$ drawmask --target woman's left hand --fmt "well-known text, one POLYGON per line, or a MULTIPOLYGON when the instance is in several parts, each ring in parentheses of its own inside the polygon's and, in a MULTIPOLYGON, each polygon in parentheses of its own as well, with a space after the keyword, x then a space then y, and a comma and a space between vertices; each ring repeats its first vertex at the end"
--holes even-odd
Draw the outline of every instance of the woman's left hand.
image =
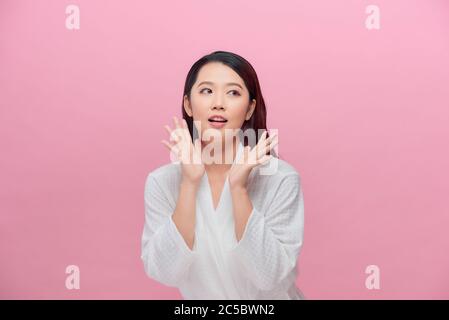
POLYGON ((267 138, 267 131, 264 131, 261 137, 256 146, 255 145, 252 149, 248 146, 244 147, 243 153, 241 158, 239 162, 234 163, 229 172, 229 184, 232 189, 246 189, 247 181, 249 175, 252 169, 257 166, 265 163, 270 160, 274 156, 270 155, 267 155, 268 151, 274 148, 278 144, 277 133, 267 138))

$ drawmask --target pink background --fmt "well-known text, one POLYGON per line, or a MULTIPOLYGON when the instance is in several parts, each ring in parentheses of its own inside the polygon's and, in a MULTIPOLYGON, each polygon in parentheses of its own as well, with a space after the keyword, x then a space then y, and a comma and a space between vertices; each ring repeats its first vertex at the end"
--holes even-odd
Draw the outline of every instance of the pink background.
POLYGON ((215 50, 230 50, 247 58, 258 72, 268 109, 268 126, 279 129, 281 155, 301 173, 305 204, 305 239, 299 262, 298 284, 308 299, 416 299, 449 299, 449 151, 449 3, 445 1, 257 1, 112 1, 108 0, 36 1, 1 0, 0 11, 0 298, 122 299, 182 298, 176 289, 163 286, 145 275, 140 257, 140 241, 144 219, 143 190, 147 173, 171 160, 160 140, 166 138, 165 124, 171 124, 171 116, 180 114, 183 83, 190 66, 200 57, 215 50), (81 272, 81 290, 70 290, 65 288, 65 266, 77 264, 81 272), (65 6, 77 3, 81 12, 80 30, 65 29, 65 6), (365 6, 372 4, 379 5, 381 30, 365 29, 365 6), (372 264, 380 266, 380 291, 365 288, 365 267, 372 264))

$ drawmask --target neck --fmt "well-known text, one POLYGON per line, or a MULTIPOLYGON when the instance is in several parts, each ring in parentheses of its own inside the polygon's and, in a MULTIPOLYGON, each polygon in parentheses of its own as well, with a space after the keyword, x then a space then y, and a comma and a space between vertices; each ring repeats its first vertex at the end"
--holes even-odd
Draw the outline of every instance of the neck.
POLYGON ((235 160, 238 148, 239 141, 238 138, 230 141, 226 143, 224 141, 214 146, 214 141, 207 143, 202 143, 202 151, 206 146, 212 149, 211 153, 207 152, 207 156, 213 156, 213 162, 209 164, 204 164, 205 168, 207 172, 218 173, 225 173, 231 168, 232 164, 235 160), (222 148, 221 160, 218 155, 216 160, 214 157, 214 150, 222 148), (226 161, 227 160, 225 155, 230 155, 228 154, 232 154, 232 162, 226 161), (214 162, 219 160, 219 163, 214 162), (212 145, 208 144, 212 143, 212 145))

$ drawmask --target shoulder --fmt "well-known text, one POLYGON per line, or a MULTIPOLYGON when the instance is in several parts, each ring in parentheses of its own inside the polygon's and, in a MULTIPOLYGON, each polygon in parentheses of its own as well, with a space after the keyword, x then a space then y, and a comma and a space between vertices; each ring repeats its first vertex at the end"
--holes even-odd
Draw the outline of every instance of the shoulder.
POLYGON ((259 182, 263 182, 268 184, 272 187, 276 185, 280 184, 287 180, 299 185, 301 180, 299 171, 295 167, 285 160, 277 158, 271 158, 266 164, 258 166, 253 170, 251 178, 259 182))
POLYGON ((178 183, 181 176, 181 169, 179 163, 168 163, 156 168, 147 174, 145 185, 146 190, 153 185, 157 185, 164 189, 169 187, 174 186, 178 183))
POLYGON ((298 171, 293 165, 289 163, 285 160, 276 158, 277 159, 271 159, 270 162, 278 162, 277 168, 280 175, 281 176, 286 177, 284 176, 294 175, 299 177, 300 175, 298 171))
POLYGON ((291 164, 284 160, 277 158, 271 158, 266 164, 257 166, 252 171, 248 185, 248 190, 258 208, 273 208, 273 206, 286 206, 291 204, 294 202, 299 203, 298 199, 302 196, 301 179, 298 170, 291 164))

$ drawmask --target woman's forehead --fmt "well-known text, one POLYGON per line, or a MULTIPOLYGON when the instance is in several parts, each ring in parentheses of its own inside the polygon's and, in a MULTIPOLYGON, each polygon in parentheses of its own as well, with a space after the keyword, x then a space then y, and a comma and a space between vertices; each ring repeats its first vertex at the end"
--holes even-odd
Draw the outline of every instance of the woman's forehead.
POLYGON ((221 63, 208 63, 203 66, 200 70, 198 74, 196 83, 198 84, 202 82, 207 82, 208 84, 212 84, 220 86, 239 84, 243 87, 244 83, 241 77, 231 68, 221 63))

